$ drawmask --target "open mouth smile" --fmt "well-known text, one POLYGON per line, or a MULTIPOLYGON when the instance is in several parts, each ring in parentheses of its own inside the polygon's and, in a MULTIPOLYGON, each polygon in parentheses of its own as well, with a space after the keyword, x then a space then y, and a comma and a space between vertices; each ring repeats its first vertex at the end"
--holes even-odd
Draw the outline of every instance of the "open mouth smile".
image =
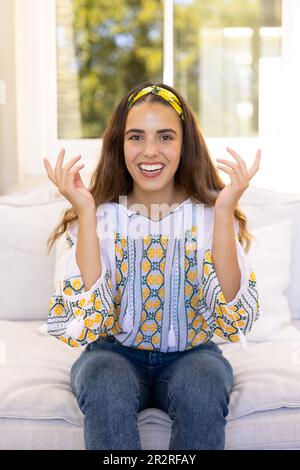
POLYGON ((160 175, 162 173, 165 166, 164 164, 159 163, 157 164, 140 164, 138 165, 142 175, 145 177, 150 178, 156 177, 160 175))

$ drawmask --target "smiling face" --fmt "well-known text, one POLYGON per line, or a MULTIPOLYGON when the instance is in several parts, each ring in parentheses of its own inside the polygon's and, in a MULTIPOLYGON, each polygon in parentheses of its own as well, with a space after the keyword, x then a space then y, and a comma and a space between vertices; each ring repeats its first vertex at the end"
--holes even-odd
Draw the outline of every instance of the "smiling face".
POLYGON ((130 110, 128 114, 125 127, 124 144, 124 149, 125 161, 127 168, 133 179, 134 185, 133 191, 135 198, 143 202, 147 200, 152 201, 170 201, 174 195, 174 176, 179 164, 183 137, 180 118, 173 108, 157 102, 149 103, 143 102, 133 106, 130 110))

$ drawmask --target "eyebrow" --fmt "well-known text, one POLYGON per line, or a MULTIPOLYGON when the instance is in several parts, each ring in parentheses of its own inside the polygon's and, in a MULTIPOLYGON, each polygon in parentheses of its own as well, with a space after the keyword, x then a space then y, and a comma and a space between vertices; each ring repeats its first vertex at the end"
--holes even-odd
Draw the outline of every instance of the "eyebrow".
MULTIPOLYGON (((177 133, 174 129, 170 128, 165 128, 167 129, 163 129, 157 130, 158 135, 159 134, 167 132, 171 132, 175 134, 177 134, 177 133)), ((132 132, 136 133, 145 134, 145 131, 141 129, 134 129, 134 128, 126 131, 125 135, 132 132)))

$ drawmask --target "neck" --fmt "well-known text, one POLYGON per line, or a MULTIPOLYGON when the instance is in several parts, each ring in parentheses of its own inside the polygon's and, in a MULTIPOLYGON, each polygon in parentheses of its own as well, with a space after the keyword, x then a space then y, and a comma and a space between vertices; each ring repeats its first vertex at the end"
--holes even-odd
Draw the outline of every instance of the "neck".
POLYGON ((144 215, 148 217, 160 218, 160 213, 163 217, 166 215, 179 204, 188 198, 187 194, 183 188, 179 188, 174 185, 171 187, 167 187, 158 191, 144 191, 135 185, 134 186, 133 191, 127 196, 127 207, 140 212, 144 215))

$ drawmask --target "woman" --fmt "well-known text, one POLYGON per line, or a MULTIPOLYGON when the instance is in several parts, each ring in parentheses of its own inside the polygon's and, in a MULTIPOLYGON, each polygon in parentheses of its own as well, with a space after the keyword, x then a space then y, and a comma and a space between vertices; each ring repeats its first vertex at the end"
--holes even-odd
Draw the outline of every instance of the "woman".
POLYGON ((70 248, 64 257, 64 268, 59 289, 49 301, 48 332, 73 347, 87 346, 71 369, 71 383, 80 408, 84 415, 84 436, 86 449, 141 449, 137 422, 138 412, 150 405, 165 410, 173 420, 169 449, 224 449, 226 419, 233 380, 232 368, 219 347, 211 339, 215 334, 230 342, 245 342, 245 336, 259 316, 259 305, 255 276, 248 264, 246 255, 250 242, 246 218, 238 207, 238 202, 259 167, 260 155, 258 150, 253 166, 248 170, 242 158, 235 152, 228 149, 236 162, 221 159, 218 167, 230 175, 231 183, 225 186, 212 163, 201 131, 191 108, 174 88, 160 83, 145 82, 136 86, 125 95, 115 110, 103 137, 102 154, 87 189, 78 173, 84 164, 76 164, 81 156, 73 158, 63 166, 64 150, 60 152, 54 172, 46 158, 44 162, 48 176, 72 205, 65 213, 49 240, 49 248, 64 231, 70 248), (149 217, 149 209, 163 206, 163 217, 149 217), (129 208, 120 202, 121 195, 128 199, 129 208))

